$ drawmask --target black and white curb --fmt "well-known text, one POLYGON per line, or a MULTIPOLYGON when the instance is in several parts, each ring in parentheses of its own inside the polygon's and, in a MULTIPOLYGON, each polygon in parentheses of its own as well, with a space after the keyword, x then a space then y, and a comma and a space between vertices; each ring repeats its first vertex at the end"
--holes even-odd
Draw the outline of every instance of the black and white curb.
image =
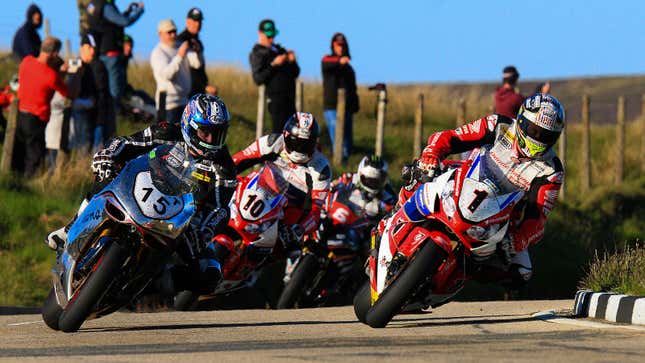
POLYGON ((634 324, 645 325, 645 296, 633 296, 609 293, 599 293, 591 291, 577 291, 574 303, 574 314, 578 317, 587 317, 606 320, 612 322, 634 324))

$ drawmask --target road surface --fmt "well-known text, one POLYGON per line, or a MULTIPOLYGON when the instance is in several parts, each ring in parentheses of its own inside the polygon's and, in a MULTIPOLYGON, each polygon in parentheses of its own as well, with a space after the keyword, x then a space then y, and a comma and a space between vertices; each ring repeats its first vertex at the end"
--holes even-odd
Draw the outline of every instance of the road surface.
POLYGON ((46 327, 38 315, 0 315, 0 361, 44 361, 158 362, 239 361, 281 362, 352 361, 527 361, 553 362, 568 361, 586 362, 607 361, 645 361, 645 331, 635 331, 622 328, 602 329, 554 323, 532 318, 531 314, 542 310, 572 308, 571 300, 551 301, 472 302, 450 303, 429 313, 400 315, 385 329, 372 329, 357 322, 351 307, 279 311, 263 310, 215 311, 210 312, 118 313, 97 320, 86 322, 78 333, 68 334, 53 331, 46 327))

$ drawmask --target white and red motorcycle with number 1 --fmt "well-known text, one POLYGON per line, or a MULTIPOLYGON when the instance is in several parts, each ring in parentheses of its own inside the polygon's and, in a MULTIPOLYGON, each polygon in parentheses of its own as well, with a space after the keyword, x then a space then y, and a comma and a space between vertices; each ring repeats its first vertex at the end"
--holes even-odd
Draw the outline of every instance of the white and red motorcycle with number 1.
POLYGON ((515 206, 521 201, 525 193, 517 187, 501 187, 493 182, 492 173, 486 168, 485 157, 486 150, 472 152, 470 160, 454 163, 432 180, 422 184, 412 196, 394 215, 383 221, 378 231, 373 232, 371 250, 367 265, 369 280, 357 293, 354 300, 355 313, 359 320, 375 328, 385 327, 397 313, 407 309, 440 305, 446 302, 459 291, 477 268, 476 260, 480 261, 496 254, 511 222, 511 215, 515 206), (422 218, 411 223, 408 218, 415 215, 422 218), (416 208, 423 208, 420 213, 416 208))

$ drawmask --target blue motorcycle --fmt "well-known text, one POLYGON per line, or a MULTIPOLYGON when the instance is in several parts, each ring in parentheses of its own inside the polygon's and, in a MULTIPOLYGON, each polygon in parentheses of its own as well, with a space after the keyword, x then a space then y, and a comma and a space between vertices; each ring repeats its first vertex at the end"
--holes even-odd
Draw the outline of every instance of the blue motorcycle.
POLYGON ((69 229, 67 243, 57 256, 55 267, 52 271, 53 286, 42 308, 43 319, 50 328, 67 332, 76 332, 85 321, 107 315, 130 303, 163 269, 182 239, 178 239, 189 226, 196 209, 192 192, 196 190, 195 171, 195 162, 180 145, 163 145, 127 163, 117 177, 92 198, 88 205, 77 217, 69 229))

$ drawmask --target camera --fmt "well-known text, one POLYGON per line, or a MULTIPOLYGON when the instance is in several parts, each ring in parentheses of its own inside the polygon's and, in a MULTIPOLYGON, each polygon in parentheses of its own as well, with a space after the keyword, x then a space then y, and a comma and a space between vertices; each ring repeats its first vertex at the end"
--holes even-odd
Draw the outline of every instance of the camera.
POLYGON ((82 66, 82 62, 81 59, 75 58, 77 59, 69 59, 68 62, 68 73, 76 73, 81 66, 82 66))

